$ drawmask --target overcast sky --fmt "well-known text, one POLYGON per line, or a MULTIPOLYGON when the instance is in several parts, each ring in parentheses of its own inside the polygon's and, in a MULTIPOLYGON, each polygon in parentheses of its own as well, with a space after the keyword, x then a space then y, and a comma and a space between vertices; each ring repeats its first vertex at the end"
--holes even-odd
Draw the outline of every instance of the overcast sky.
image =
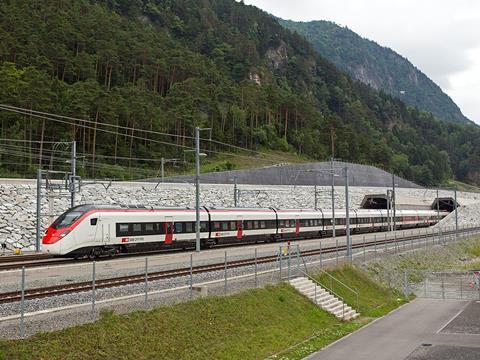
POLYGON ((389 47, 407 58, 442 88, 457 104, 465 115, 480 125, 480 1, 476 0, 361 0, 243 0, 247 4, 251 4, 282 18, 299 21, 322 20, 330 20, 342 26, 346 26, 360 35, 375 41, 381 45, 389 47))

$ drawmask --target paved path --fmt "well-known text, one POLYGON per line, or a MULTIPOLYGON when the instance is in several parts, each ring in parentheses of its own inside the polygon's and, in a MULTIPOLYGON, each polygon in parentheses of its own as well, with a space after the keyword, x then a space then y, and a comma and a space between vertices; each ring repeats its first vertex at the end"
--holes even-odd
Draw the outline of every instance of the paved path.
MULTIPOLYGON (((461 346, 473 348, 480 353, 480 334, 451 333, 444 330, 459 314, 473 303, 468 301, 450 300, 417 299, 411 303, 332 345, 308 357, 309 360, 343 360, 347 359, 362 360, 403 360, 423 344, 433 344, 432 348, 443 346, 461 346)), ((422 359, 431 357, 417 357, 422 359)))

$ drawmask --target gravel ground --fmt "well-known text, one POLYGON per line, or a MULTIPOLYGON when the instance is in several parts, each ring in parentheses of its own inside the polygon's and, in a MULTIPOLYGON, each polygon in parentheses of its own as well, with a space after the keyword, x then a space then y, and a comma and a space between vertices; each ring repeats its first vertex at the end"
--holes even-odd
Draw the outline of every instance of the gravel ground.
MULTIPOLYGON (((91 292, 57 296, 49 298, 29 300, 25 301, 24 313, 29 313, 78 304, 86 305, 55 312, 51 314, 36 315, 25 319, 27 336, 40 331, 49 331, 87 322, 92 320, 92 313, 91 306, 92 296, 91 292)), ((96 291, 96 318, 101 311, 110 310, 122 313, 145 307, 144 300, 145 283, 106 289, 100 289, 96 291), (134 295, 140 295, 129 299, 125 299, 118 301, 106 301, 112 299, 134 295)), ((169 304, 190 299, 189 276, 148 282, 148 292, 164 292, 148 295, 149 307, 161 304, 169 304), (171 291, 166 290, 180 287, 185 289, 171 291)), ((231 294, 255 286, 254 276, 233 279, 231 278, 254 273, 254 266, 228 269, 227 274, 229 278, 227 286, 227 293, 231 294)), ((208 284, 208 295, 225 295, 224 275, 224 271, 211 272, 193 275, 193 284, 197 284, 214 281, 219 281, 213 284, 208 284)), ((258 286, 278 282, 280 275, 278 269, 281 264, 277 263, 258 264, 257 271, 277 270, 257 276, 258 286)), ((364 252, 362 248, 354 252, 354 261, 360 263, 364 261, 376 260, 378 257, 385 256, 385 246, 378 246, 376 253, 371 248, 364 252)), ((389 245, 386 254, 392 254, 433 246, 432 238, 425 246, 425 241, 416 243, 405 243, 397 245, 389 245)), ((19 337, 19 319, 0 322, 0 337, 10 338, 19 337)), ((20 302, 0 305, 0 318, 20 313, 20 302)), ((326 266, 334 266, 341 263, 345 256, 345 252, 339 252, 337 261, 336 254, 322 254, 322 264, 326 266)), ((302 262, 320 264, 320 256, 303 257, 302 262)), ((284 258, 282 262, 282 275, 286 278, 288 271, 288 258, 284 258)), ((293 275, 297 266, 296 257, 292 254, 291 264, 293 275)), ((86 277, 79 274, 79 278, 74 281, 80 281, 86 277)), ((188 266, 189 262, 176 265, 182 267, 188 266)), ((198 292, 194 290, 194 296, 199 296, 198 292)), ((103 275, 120 275, 116 273, 103 275)), ((242 257, 232 258, 228 260, 238 259, 242 257)), ((313 265, 307 265, 311 269, 313 265)))

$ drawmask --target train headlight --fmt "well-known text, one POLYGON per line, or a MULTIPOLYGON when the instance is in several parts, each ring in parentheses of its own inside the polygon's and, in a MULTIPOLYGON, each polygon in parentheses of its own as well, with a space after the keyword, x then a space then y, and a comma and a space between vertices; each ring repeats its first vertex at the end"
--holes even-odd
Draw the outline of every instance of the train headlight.
POLYGON ((70 233, 70 230, 65 230, 67 231, 62 232, 59 237, 62 238, 63 238, 70 233))

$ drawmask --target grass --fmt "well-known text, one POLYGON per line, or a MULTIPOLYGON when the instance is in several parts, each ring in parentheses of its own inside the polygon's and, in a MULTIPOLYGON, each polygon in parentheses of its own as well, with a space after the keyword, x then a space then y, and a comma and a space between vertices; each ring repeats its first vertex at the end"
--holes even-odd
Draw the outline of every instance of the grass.
MULTIPOLYGON (((406 302, 402 294, 395 291, 397 290, 388 289, 372 279, 368 273, 357 268, 346 265, 329 271, 329 273, 352 289, 358 291, 359 295, 358 300, 360 311, 363 316, 373 318, 382 316, 391 311, 400 305, 406 302)), ((343 298, 351 307, 356 308, 356 295, 338 282, 330 282, 330 277, 325 274, 317 276, 318 280, 329 287, 333 284, 333 291, 343 298)))
POLYGON ((363 317, 351 322, 344 322, 323 311, 288 285, 284 284, 246 291, 234 296, 205 298, 179 304, 159 307, 150 311, 138 311, 125 315, 106 313, 97 322, 50 333, 41 333, 24 340, 0 340, 0 359, 189 359, 262 359, 269 356, 276 359, 300 359, 357 329, 374 317, 384 314, 399 304, 391 292, 377 285, 362 272, 353 268, 342 268, 332 273, 362 291, 361 302, 362 311, 368 318, 363 317), (300 343, 292 349, 280 352, 300 343))
MULTIPOLYGON (((290 163, 288 164, 302 163, 316 161, 303 155, 299 155, 291 152, 287 152, 268 150, 259 150, 268 155, 265 156, 252 153, 239 153, 238 156, 234 154, 219 154, 212 156, 202 157, 201 163, 201 172, 204 173, 234 170, 243 170, 260 168, 282 163, 290 163)), ((174 168, 176 167, 165 167, 166 176, 185 175, 194 174, 195 169, 193 157, 189 160, 192 161, 184 167, 174 168)))
POLYGON ((459 191, 474 192, 480 192, 480 187, 470 184, 469 184, 454 180, 450 180, 445 184, 447 188, 448 187, 455 188, 459 191))
POLYGON ((465 270, 480 268, 480 238, 465 240, 455 243, 450 243, 443 246, 421 248, 411 252, 401 254, 397 256, 389 256, 367 264, 367 270, 376 278, 385 283, 391 284, 392 287, 402 288, 404 281, 404 275, 406 271, 410 283, 418 283, 424 280, 425 272, 435 271, 454 270, 466 271, 465 270))

